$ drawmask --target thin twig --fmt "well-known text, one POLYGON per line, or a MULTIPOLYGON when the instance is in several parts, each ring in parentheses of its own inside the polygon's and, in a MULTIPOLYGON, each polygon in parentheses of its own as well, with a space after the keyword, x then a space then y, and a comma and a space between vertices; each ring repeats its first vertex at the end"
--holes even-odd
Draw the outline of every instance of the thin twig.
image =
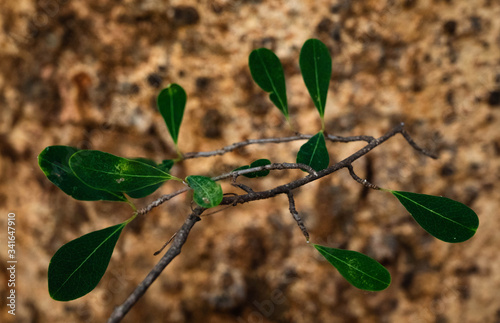
POLYGON ((309 234, 301 218, 296 209, 293 194, 290 190, 287 194, 289 202, 289 210, 297 224, 301 230, 306 239, 307 243, 309 243, 309 234))
POLYGON ((128 312, 131 308, 144 294, 149 287, 156 279, 170 262, 178 255, 179 255, 190 231, 196 222, 200 220, 200 216, 205 209, 198 206, 188 217, 183 225, 179 230, 170 248, 164 255, 141 283, 136 288, 123 304, 115 308, 115 309, 108 320, 109 323, 119 322, 128 312))
POLYGON ((354 136, 344 137, 327 134, 325 134, 326 139, 332 142, 341 142, 345 143, 350 142, 363 141, 370 142, 375 139, 374 137, 370 136, 354 136))
MULTIPOLYGON (((314 135, 301 135, 303 134, 294 136, 281 138, 278 138, 250 139, 242 142, 234 143, 230 145, 217 150, 205 152, 193 152, 187 153, 183 155, 183 159, 188 159, 204 157, 209 157, 218 155, 222 155, 226 153, 231 152, 239 148, 254 144, 281 143, 294 141, 301 140, 305 140, 310 139, 314 135)), ((368 136, 354 136, 346 137, 330 135, 326 135, 326 139, 333 142, 347 142, 364 141, 369 142, 375 138, 368 136)))
POLYGON ((229 172, 212 178, 212 180, 217 181, 231 177, 237 177, 246 174, 260 171, 265 170, 275 170, 298 169, 303 170, 311 174, 316 174, 316 171, 309 166, 304 164, 298 163, 274 163, 267 165, 261 166, 235 171, 229 172))
POLYGON ((155 256, 162 252, 167 245, 174 239, 177 234, 178 231, 174 233, 171 237, 158 251, 154 252, 154 254, 155 256))
POLYGON ((400 133, 406 140, 414 149, 431 158, 436 159, 439 157, 435 154, 429 151, 418 146, 411 137, 406 131, 405 129, 401 129, 400 133))
POLYGON ((353 165, 348 165, 345 167, 347 167, 351 176, 355 180, 359 183, 365 186, 365 187, 377 190, 379 190, 381 189, 377 186, 369 182, 365 179, 362 179, 356 175, 352 166, 353 165))
POLYGON ((137 212, 138 215, 143 215, 150 212, 153 208, 157 207, 167 201, 178 195, 187 191, 191 188, 185 187, 173 193, 161 196, 161 197, 151 203, 146 207, 142 209, 137 212))
POLYGON ((250 187, 241 183, 234 182, 235 178, 233 178, 233 183, 232 181, 231 185, 239 188, 243 190, 248 193, 250 193, 254 192, 250 187))

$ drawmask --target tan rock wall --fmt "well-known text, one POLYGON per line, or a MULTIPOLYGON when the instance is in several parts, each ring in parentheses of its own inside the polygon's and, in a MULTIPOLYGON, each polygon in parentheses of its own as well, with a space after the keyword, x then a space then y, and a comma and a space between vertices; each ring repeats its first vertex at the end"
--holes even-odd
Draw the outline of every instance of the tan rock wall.
MULTIPOLYGON (((499 228, 500 124, 500 3, 496 1, 435 0, 377 1, 223 1, 118 1, 20 0, 1 2, 0 67, 0 192, 2 263, 6 261, 6 213, 15 211, 18 221, 18 310, 15 321, 2 306, 1 322, 103 322, 160 259, 151 255, 176 231, 191 208, 188 196, 175 199, 127 227, 120 239, 107 272, 97 289, 83 298, 67 303, 54 302, 47 293, 47 268, 51 257, 62 244, 86 233, 119 223, 131 215, 130 207, 109 202, 80 202, 72 200, 48 181, 38 167, 36 157, 44 147, 56 144, 103 150, 120 156, 143 156, 159 160, 176 156, 172 143, 154 102, 160 89, 175 81, 187 90, 188 102, 179 142, 183 152, 212 150, 244 139, 287 136, 292 134, 280 115, 250 77, 246 61, 251 50, 263 46, 273 49, 284 63, 292 121, 300 133, 316 133, 321 125, 300 75, 297 56, 304 41, 315 36, 328 45, 333 57, 333 72, 326 112, 327 132, 339 135, 380 135, 401 121, 419 144, 439 153, 437 162, 418 155, 398 136, 354 164, 361 177, 372 171, 372 182, 382 187, 446 196, 470 205, 478 214, 481 223, 476 237, 456 246, 435 240, 417 226, 395 199, 381 192, 366 192, 343 171, 298 190, 296 203, 315 242, 362 251, 382 262, 394 276, 390 289, 379 293, 363 292, 352 287, 306 243, 292 219, 284 197, 231 208, 203 219, 194 229, 185 248, 123 321, 128 322, 497 322, 500 318, 499 228)), ((261 157, 277 162, 293 161, 299 142, 281 145, 254 146, 220 157, 185 161, 173 169, 176 176, 194 174, 217 175, 261 157)), ((268 178, 244 181, 256 189, 265 189, 303 175, 298 171, 278 172, 268 178)), ((337 161, 362 146, 355 144, 329 144, 332 161, 337 161)), ((155 197, 175 190, 181 186, 168 183, 152 196, 136 202, 141 208, 155 197)), ((2 264, 2 305, 6 298, 7 272, 2 264)), ((225 183, 226 193, 235 190, 225 183)))

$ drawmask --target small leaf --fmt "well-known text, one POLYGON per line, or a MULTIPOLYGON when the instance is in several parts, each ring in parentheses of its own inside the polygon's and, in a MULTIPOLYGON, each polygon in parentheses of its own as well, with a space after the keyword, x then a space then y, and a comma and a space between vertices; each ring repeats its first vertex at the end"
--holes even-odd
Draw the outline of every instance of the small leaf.
POLYGON ((128 222, 126 222, 101 230, 92 232, 71 241, 61 247, 52 258, 48 270, 48 282, 49 294, 54 300, 61 301, 69 301, 84 296, 95 288, 104 274, 106 270, 117 241, 123 229, 128 222))
POLYGON ((174 160, 172 160, 166 159, 168 160, 163 160, 162 163, 157 166, 157 167, 163 171, 168 173, 174 165, 174 160))
POLYGON ((284 115, 287 120, 289 119, 286 91, 285 79, 282 65, 279 59, 271 50, 264 48, 260 48, 252 51, 249 57, 249 67, 253 80, 265 91, 270 93, 270 99, 275 105, 284 115))
MULTIPOLYGON (((155 192, 158 188, 162 186, 163 182, 156 184, 138 190, 130 191, 126 192, 127 195, 133 198, 137 199, 145 197, 155 192)), ((134 158, 133 160, 139 161, 157 168, 165 172, 169 172, 174 164, 173 160, 164 160, 160 165, 156 165, 156 164, 153 160, 142 158, 134 158)))
POLYGON ((77 177, 86 184, 96 189, 103 189, 115 192, 128 192, 137 190, 160 183, 175 177, 159 169, 144 163, 120 157, 107 153, 95 150, 83 150, 73 154, 69 161, 69 166, 77 177))
POLYGON ((387 269, 375 260, 361 253, 355 251, 330 248, 323 246, 314 244, 314 246, 329 263, 333 265, 348 282, 359 289, 370 291, 380 291, 385 289, 391 284, 391 277, 387 269))
POLYGON ((301 50, 299 61, 301 71, 305 84, 314 103, 323 121, 324 116, 326 101, 332 70, 332 62, 330 54, 326 45, 317 39, 309 39, 304 44, 301 50))
POLYGON ((326 143, 322 132, 319 132, 308 140, 305 144, 302 145, 297 155, 296 162, 308 165, 316 171, 323 170, 329 166, 329 155, 326 147, 326 143))
POLYGON ((109 201, 128 201, 122 193, 110 192, 103 190, 98 190, 87 185, 75 176, 69 165, 69 159, 74 153, 79 152, 77 148, 66 146, 49 146, 42 151, 38 157, 39 166, 50 181, 60 188, 64 192, 77 200, 90 201, 104 200, 109 201))
POLYGON ((433 236, 443 241, 451 243, 456 243, 465 241, 471 238, 475 233, 479 224, 479 219, 474 211, 462 203, 443 197, 400 191, 395 191, 389 190, 401 203, 409 212, 421 227, 433 236))
MULTIPOLYGON (((247 169, 261 166, 270 165, 271 161, 267 159, 260 159, 253 162, 249 165, 246 165, 238 168, 232 171, 235 171, 247 169)), ((263 170, 261 171, 253 172, 241 175, 248 178, 252 178, 263 177, 267 176, 270 172, 270 170, 263 170)))
POLYGON ((157 100, 157 104, 160 111, 164 119, 170 134, 176 146, 177 146, 179 130, 182 122, 184 112, 187 99, 187 95, 183 88, 179 85, 174 83, 170 85, 166 88, 162 90, 158 96, 157 100))
POLYGON ((188 176, 186 179, 189 185, 194 191, 194 201, 200 206, 205 208, 209 208, 214 207, 220 204, 223 198, 223 194, 222 189, 220 184, 207 177, 203 176, 188 176))

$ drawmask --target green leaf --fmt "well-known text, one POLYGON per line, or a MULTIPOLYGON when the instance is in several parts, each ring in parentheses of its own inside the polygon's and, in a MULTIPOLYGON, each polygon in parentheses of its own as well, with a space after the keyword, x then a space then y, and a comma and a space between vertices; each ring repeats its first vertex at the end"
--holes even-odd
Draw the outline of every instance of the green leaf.
POLYGON ((400 191, 387 190, 393 194, 410 213, 420 226, 436 238, 449 243, 456 243, 465 241, 471 238, 475 233, 479 224, 479 219, 474 211, 462 203, 443 197, 400 191))
POLYGON ((324 116, 326 101, 332 69, 332 62, 330 54, 326 45, 317 39, 309 39, 304 44, 301 50, 299 61, 301 71, 305 84, 314 103, 323 121, 324 116))
POLYGON ((323 133, 319 132, 302 145, 297 155, 296 163, 300 163, 305 164, 311 167, 316 171, 323 170, 329 166, 329 155, 327 150, 325 141, 323 133))
POLYGON ((270 99, 275 105, 284 115, 287 120, 289 119, 286 91, 285 79, 282 65, 279 59, 271 50, 264 48, 260 48, 252 51, 249 57, 249 66, 252 77, 257 84, 265 91, 270 93, 270 99))
MULTIPOLYGON (((242 166, 232 171, 235 171, 247 169, 261 166, 270 165, 271 161, 267 159, 260 159, 253 162, 249 165, 242 166)), ((270 172, 270 170, 263 170, 261 171, 253 172, 241 175, 248 178, 252 178, 263 177, 267 176, 270 172)))
POLYGON ((177 146, 179 130, 181 125, 186 103, 187 99, 186 93, 180 85, 176 84, 171 84, 166 88, 162 90, 158 96, 157 100, 157 104, 160 111, 164 119, 170 134, 176 146, 177 146))
POLYGON ((222 189, 220 184, 207 177, 203 176, 188 176, 186 179, 189 185, 194 191, 194 201, 200 206, 205 208, 209 208, 214 207, 220 204, 223 198, 223 194, 222 189))
POLYGON ((314 244, 314 246, 328 262, 332 264, 347 281, 354 286, 360 289, 370 291, 380 291, 385 289, 391 284, 391 277, 387 269, 375 260, 361 253, 355 251, 330 248, 323 246, 314 244))
POLYGON ((172 160, 166 159, 168 160, 163 160, 162 163, 157 166, 157 167, 165 172, 169 172, 174 165, 174 160, 172 160))
POLYGON ((145 163, 120 157, 104 152, 93 150, 83 150, 73 154, 69 161, 69 166, 77 177, 86 184, 96 189, 102 189, 117 192, 128 192, 137 190, 160 183, 175 177, 159 169, 145 163))
POLYGON ((38 162, 40 167, 49 180, 57 186, 64 192, 69 195, 78 200, 89 201, 105 200, 108 201, 128 201, 122 193, 110 192, 103 190, 98 190, 87 185, 75 176, 69 165, 69 160, 72 155, 80 150, 76 148, 67 146, 48 146, 38 155, 38 162))
MULTIPOLYGON (((133 198, 137 199, 145 197, 155 192, 158 188, 162 186, 163 182, 156 184, 140 189, 126 192, 126 194, 133 198)), ((165 172, 169 172, 171 168, 175 165, 173 160, 164 160, 161 164, 157 165, 153 160, 142 158, 134 158, 133 160, 139 161, 157 168, 165 172)))
POLYGON ((49 294, 54 300, 61 301, 69 301, 84 296, 95 288, 104 274, 106 270, 117 241, 123 229, 129 221, 101 230, 92 232, 71 241, 61 247, 52 258, 48 270, 48 282, 49 294))

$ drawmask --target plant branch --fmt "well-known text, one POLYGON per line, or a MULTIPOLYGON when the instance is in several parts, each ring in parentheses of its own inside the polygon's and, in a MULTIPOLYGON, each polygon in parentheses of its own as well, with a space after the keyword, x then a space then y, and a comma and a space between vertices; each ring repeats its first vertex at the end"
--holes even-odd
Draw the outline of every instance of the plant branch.
MULTIPOLYGON (((291 182, 266 191, 255 192, 237 196, 228 197, 224 197, 221 203, 223 205, 233 204, 232 205, 240 204, 252 201, 270 198, 280 194, 287 194, 288 191, 295 189, 323 177, 335 172, 350 165, 355 161, 369 152, 373 149, 397 134, 402 132, 405 124, 401 123, 382 136, 373 140, 362 148, 341 161, 323 170, 291 182)), ((426 151, 414 143, 413 148, 422 153, 426 151)))
MULTIPOLYGON (((235 205, 263 199, 271 198, 279 194, 287 194, 291 212, 295 219, 294 210, 297 215, 293 199, 292 190, 324 177, 343 168, 348 168, 352 177, 363 184, 369 183, 359 178, 353 171, 352 163, 397 134, 400 133, 413 148, 419 152, 432 158, 436 158, 435 155, 418 146, 404 129, 405 124, 401 123, 379 138, 369 140, 368 144, 343 160, 323 170, 316 172, 309 170, 309 175, 286 184, 278 186, 270 190, 257 192, 249 190, 245 195, 225 196, 220 205, 235 205)), ((147 289, 166 267, 180 252, 192 227, 199 219, 205 208, 196 207, 176 235, 170 248, 152 270, 127 299, 124 303, 116 308, 107 322, 119 322, 130 309, 146 291, 147 289)), ((219 180, 231 177, 236 177, 245 173, 258 171, 266 169, 299 169, 308 170, 301 164, 284 164, 273 164, 232 172, 211 179, 219 180)), ((161 197, 146 207, 138 211, 138 214, 146 214, 154 208, 189 189, 187 187, 176 192, 161 197)), ((241 145, 234 144, 217 151, 199 155, 193 154, 187 158, 206 157, 224 153, 255 142, 246 141, 241 145)), ((311 136, 305 137, 291 137, 283 139, 272 139, 266 142, 283 142, 310 138, 311 136)))
POLYGON ((297 224, 301 230, 306 239, 306 240, 309 244, 309 234, 301 218, 296 209, 293 194, 290 190, 287 194, 289 203, 289 210, 297 224))
POLYGON ((144 215, 148 213, 154 208, 160 205, 176 196, 189 190, 190 189, 189 187, 185 187, 173 193, 161 196, 161 197, 154 201, 144 208, 139 210, 137 213, 139 215, 144 215))
POLYGON ((355 180, 359 183, 365 186, 365 187, 377 190, 379 190, 381 189, 377 186, 369 182, 365 179, 362 179, 356 175, 352 166, 353 165, 348 165, 345 167, 347 167, 351 176, 355 180))
MULTIPOLYGON (((230 145, 217 150, 205 152, 193 152, 187 153, 183 155, 183 159, 188 159, 204 157, 209 157, 224 154, 246 146, 256 144, 279 143, 289 142, 293 141, 302 140, 307 140, 313 137, 313 135, 306 135, 300 134, 295 136, 280 138, 250 139, 242 142, 234 143, 230 145)), ((352 136, 346 137, 330 135, 326 135, 326 139, 332 142, 345 142, 364 141, 369 142, 373 140, 374 138, 370 136, 352 136)))
POLYGON ((304 164, 298 163, 274 163, 272 164, 254 167, 242 170, 234 171, 217 176, 212 178, 212 180, 217 181, 228 178, 233 177, 233 178, 242 175, 259 171, 266 170, 275 170, 296 169, 300 169, 305 171, 311 174, 316 174, 316 171, 309 166, 304 164))
POLYGON ((196 222, 200 220, 200 216, 205 209, 198 206, 188 217, 183 225, 179 230, 176 235, 169 250, 164 255, 141 283, 136 288, 123 304, 115 308, 107 322, 110 323, 119 322, 128 312, 131 308, 144 294, 149 287, 156 279, 170 262, 178 255, 180 254, 182 247, 186 241, 190 231, 196 222))
POLYGON ((412 138, 407 132, 406 130, 402 128, 400 132, 401 134, 406 140, 414 149, 431 158, 436 159, 439 157, 437 155, 422 148, 417 145, 412 138))

